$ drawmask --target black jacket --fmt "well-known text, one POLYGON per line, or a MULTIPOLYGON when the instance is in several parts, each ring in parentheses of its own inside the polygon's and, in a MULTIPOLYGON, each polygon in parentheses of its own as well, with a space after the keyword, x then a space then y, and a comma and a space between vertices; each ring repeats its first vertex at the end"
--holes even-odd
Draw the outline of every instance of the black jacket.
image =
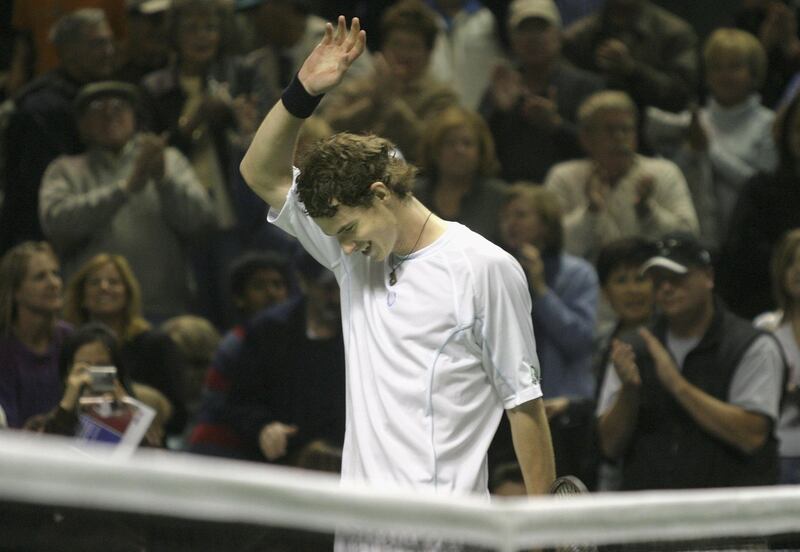
MULTIPOLYGON (((709 434, 696 423, 689 414, 662 386, 655 371, 654 363, 639 335, 622 338, 633 345, 642 381, 641 400, 636 427, 623 461, 623 490, 699 488, 776 484, 778 472, 777 442, 772 431, 761 449, 749 455, 709 434)), ((682 373, 687 380, 715 398, 727 402, 731 383, 740 360, 756 338, 763 334, 748 322, 730 313, 717 301, 711 325, 697 346, 689 352, 684 362, 682 373)), ((664 342, 667 329, 663 317, 653 327, 654 335, 664 342)))

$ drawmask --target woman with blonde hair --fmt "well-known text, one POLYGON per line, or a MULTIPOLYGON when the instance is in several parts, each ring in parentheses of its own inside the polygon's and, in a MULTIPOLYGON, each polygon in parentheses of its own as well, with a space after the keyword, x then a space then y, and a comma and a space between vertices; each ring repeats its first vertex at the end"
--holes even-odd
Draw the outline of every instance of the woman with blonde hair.
POLYGON ((141 295, 139 284, 128 262, 123 256, 106 253, 100 253, 86 261, 75 273, 67 286, 64 311, 65 319, 77 326, 90 322, 101 322, 113 330, 120 339, 122 358, 133 381, 151 386, 162 393, 172 404, 173 414, 166 426, 167 434, 181 433, 186 421, 186 414, 183 384, 184 362, 174 342, 163 332, 153 328, 142 316, 141 295))
POLYGON ((428 122, 420 144, 419 163, 422 175, 415 186, 414 195, 442 218, 463 223, 472 230, 493 241, 497 241, 499 236, 498 215, 504 201, 505 183, 494 177, 499 167, 495 152, 494 142, 488 127, 479 114, 464 108, 454 106, 445 110, 428 122))
POLYGON ((779 440, 780 472, 780 483, 785 484, 800 484, 800 227, 787 231, 773 252, 771 263, 772 288, 778 308, 774 311, 765 313, 756 318, 755 325, 773 332, 782 347, 788 366, 788 378, 785 398, 777 431, 779 440))
POLYGON ((756 37, 746 31, 730 28, 719 28, 706 40, 703 52, 708 99, 705 105, 676 119, 687 122, 679 136, 677 148, 672 152, 671 138, 658 132, 659 121, 669 121, 677 118, 654 109, 648 111, 651 146, 677 163, 686 175, 701 225, 701 235, 707 244, 713 247, 723 242, 733 227, 731 220, 736 203, 745 184, 756 174, 773 172, 778 163, 778 153, 772 133, 774 114, 772 110, 763 106, 758 92, 764 81, 767 61, 763 46, 756 37))
POLYGON ((49 243, 26 241, 9 250, 0 261, 0 408, 5 414, 8 428, 21 428, 28 418, 48 411, 56 405, 60 398, 60 379, 58 373, 58 356, 64 340, 71 332, 70 326, 59 319, 63 303, 59 261, 49 243))

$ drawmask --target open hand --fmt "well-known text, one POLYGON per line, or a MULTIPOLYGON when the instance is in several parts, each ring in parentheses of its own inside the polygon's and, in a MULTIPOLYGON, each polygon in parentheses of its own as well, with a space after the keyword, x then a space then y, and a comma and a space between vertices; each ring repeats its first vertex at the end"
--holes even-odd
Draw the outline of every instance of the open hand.
POLYGON ((259 435, 259 445, 265 457, 270 461, 274 461, 286 455, 287 451, 289 438, 297 433, 298 429, 295 425, 287 425, 277 421, 268 424, 263 427, 259 435))
POLYGON ((365 32, 360 29, 360 23, 358 18, 352 18, 350 30, 347 30, 345 16, 339 16, 336 31, 329 22, 326 26, 325 35, 303 64, 298 74, 300 81, 308 93, 312 95, 320 95, 335 87, 342 79, 349 67, 364 52, 366 37, 365 32))

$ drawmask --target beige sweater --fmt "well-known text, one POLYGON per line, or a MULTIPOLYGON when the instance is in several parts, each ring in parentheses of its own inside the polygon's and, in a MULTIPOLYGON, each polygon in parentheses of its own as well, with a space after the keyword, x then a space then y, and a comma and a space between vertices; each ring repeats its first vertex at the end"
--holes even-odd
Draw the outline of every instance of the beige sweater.
POLYGON ((671 231, 681 230, 697 234, 699 230, 698 221, 685 178, 678 167, 671 161, 637 155, 632 168, 612 188, 607 199, 607 205, 604 211, 594 213, 589 210, 586 189, 588 180, 594 177, 594 164, 589 158, 556 164, 550 171, 544 185, 559 196, 564 212, 565 248, 567 252, 593 260, 603 245, 622 237, 639 236, 654 240, 671 231), (653 177, 653 191, 648 201, 649 213, 639 217, 635 208, 637 182, 646 175, 653 177))

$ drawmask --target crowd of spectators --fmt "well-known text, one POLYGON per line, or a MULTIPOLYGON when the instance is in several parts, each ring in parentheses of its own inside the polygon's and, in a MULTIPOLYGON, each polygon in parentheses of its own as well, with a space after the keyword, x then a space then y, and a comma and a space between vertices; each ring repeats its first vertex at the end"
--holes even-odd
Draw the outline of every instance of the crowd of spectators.
MULTIPOLYGON (((722 486, 800 481, 800 103, 800 6, 777 0, 743 0, 728 13, 709 3, 701 26, 670 12, 669 3, 647 0, 563 1, 559 0, 341 2, 345 15, 362 16, 371 48, 303 128, 296 163, 313 140, 336 132, 373 133, 393 141, 398 155, 419 167, 416 195, 441 217, 463 223, 516 256, 528 278, 545 401, 560 474, 577 474, 596 490, 722 486)), ((334 2, 303 0, 89 0, 79 2, 14 0, 0 121, 0 419, 8 428, 74 435, 76 406, 92 364, 116 364, 118 395, 136 397, 158 414, 144 443, 178 451, 336 471, 344 425, 343 347, 336 282, 283 232, 268 224, 265 206, 246 186, 237 168, 259 123, 323 33, 334 2)), ((520 488, 507 429, 500 428, 490 453, 493 490, 506 495, 520 488)))

